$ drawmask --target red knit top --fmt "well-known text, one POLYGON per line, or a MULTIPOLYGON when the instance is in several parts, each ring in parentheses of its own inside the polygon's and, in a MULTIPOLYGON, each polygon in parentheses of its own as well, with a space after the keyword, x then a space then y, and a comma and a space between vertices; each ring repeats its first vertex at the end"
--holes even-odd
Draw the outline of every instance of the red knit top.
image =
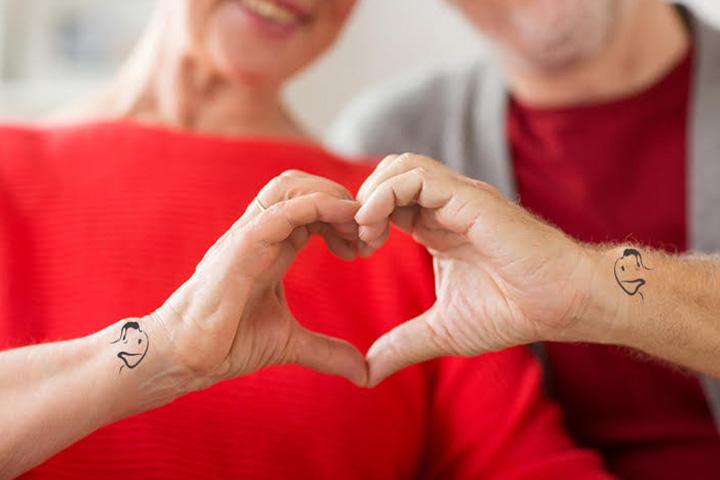
MULTIPOLYGON (((574 447, 560 427, 560 412, 541 396, 540 369, 524 348, 468 359, 443 359, 406 369, 372 390, 360 389, 343 380, 292 366, 276 367, 185 396, 167 406, 117 422, 86 437, 27 474, 24 478, 163 479, 234 478, 276 479, 523 478, 604 478, 597 455, 574 447)), ((261 187, 269 180, 290 167, 321 175, 356 189, 370 172, 368 167, 346 163, 311 145, 264 140, 227 140, 117 122, 56 129, 0 128, 0 349, 87 335, 120 319, 150 313, 189 276, 207 248, 234 222, 261 187)), ((387 245, 372 258, 346 263, 331 256, 320 242, 313 241, 292 267, 285 281, 290 308, 305 326, 349 340, 364 351, 380 333, 430 307, 434 297, 431 265, 425 250, 395 231, 387 245)))

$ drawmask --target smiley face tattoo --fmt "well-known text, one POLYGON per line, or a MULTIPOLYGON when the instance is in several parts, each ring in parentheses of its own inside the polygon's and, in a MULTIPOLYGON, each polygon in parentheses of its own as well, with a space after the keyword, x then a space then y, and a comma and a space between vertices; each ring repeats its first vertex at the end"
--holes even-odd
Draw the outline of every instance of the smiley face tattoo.
POLYGON ((142 362, 146 355, 149 347, 149 340, 147 334, 140 327, 139 323, 131 321, 126 323, 121 327, 120 337, 110 344, 116 344, 120 343, 121 350, 116 356, 124 363, 120 367, 119 374, 125 366, 130 369, 134 369, 142 362))
POLYGON ((623 255, 615 261, 614 268, 614 272, 615 278, 618 284, 627 295, 632 296, 638 294, 644 301, 644 296, 641 289, 646 283, 644 272, 651 269, 644 265, 641 253, 635 249, 629 248, 624 250, 623 255))

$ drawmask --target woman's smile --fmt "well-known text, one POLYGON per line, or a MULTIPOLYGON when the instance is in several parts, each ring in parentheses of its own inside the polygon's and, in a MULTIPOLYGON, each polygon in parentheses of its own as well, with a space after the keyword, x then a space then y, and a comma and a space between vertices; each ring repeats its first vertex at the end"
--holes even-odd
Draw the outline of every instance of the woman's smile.
POLYGON ((310 13, 304 8, 296 2, 291 2, 284 0, 233 0, 246 15, 252 19, 257 26, 270 28, 275 32, 288 32, 299 26, 307 23, 310 19, 310 13))
MULTIPOLYGON (((195 67, 218 73, 229 84, 250 86, 254 89, 277 89, 293 75, 311 63, 333 43, 356 4, 356 0, 185 0, 185 14, 192 44, 189 49, 197 62, 195 67)), ((175 15, 183 15, 183 9, 174 6, 175 15)))

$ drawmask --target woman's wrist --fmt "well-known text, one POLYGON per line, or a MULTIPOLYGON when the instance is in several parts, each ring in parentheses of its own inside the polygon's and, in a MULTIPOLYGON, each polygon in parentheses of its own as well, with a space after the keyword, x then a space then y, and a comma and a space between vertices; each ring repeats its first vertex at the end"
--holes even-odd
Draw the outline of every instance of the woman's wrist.
POLYGON ((107 383, 107 390, 113 392, 113 398, 107 400, 111 408, 109 421, 115 421, 125 417, 167 404, 186 393, 195 389, 194 380, 190 372, 178 366, 174 354, 171 337, 162 323, 151 314, 145 317, 124 319, 88 338, 91 344, 90 348, 97 351, 98 365, 105 373, 102 380, 107 383))
POLYGON ((104 426, 124 418, 168 403, 182 394, 188 383, 188 376, 178 371, 168 359, 167 348, 161 331, 148 319, 129 319, 116 323, 92 335, 67 341, 35 345, 3 352, 0 356, 0 383, 6 387, 7 395, 0 395, 0 411, 5 412, 0 421, 4 425, 0 452, 0 469, 10 477, 18 475, 70 444, 104 426), (17 405, 22 405, 24 414, 19 416, 10 414, 17 405), (134 353, 143 353, 146 341, 145 335, 150 342, 145 356, 134 353), (21 458, 11 454, 15 451, 25 452, 21 458))

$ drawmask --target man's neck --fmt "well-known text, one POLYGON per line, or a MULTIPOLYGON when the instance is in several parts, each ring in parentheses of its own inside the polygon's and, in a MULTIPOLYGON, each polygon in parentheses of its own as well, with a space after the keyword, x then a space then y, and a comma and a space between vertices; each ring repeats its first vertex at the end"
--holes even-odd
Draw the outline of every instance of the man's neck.
POLYGON ((513 96, 524 103, 537 107, 556 108, 595 103, 626 97, 646 89, 661 78, 686 55, 690 44, 689 34, 681 16, 673 6, 654 0, 642 0, 637 2, 623 24, 619 26, 605 48, 588 60, 564 69, 552 70, 535 69, 508 62, 506 72, 513 96))

